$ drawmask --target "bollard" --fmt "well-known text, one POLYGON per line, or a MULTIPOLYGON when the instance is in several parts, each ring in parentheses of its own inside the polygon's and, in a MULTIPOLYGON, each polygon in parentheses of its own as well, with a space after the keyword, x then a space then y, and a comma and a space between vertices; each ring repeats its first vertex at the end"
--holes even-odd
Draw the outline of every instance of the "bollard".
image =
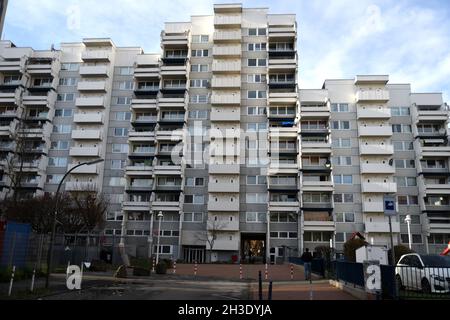
POLYGON ((243 278, 242 269, 242 264, 240 264, 240 280, 244 279, 243 278))
POLYGON ((259 286, 259 300, 261 301, 263 300, 262 293, 262 273, 263 272, 259 271, 259 282, 258 280, 259 286))
MULTIPOLYGON (((33 272, 31 281, 30 292, 33 292, 34 290, 35 279, 36 269, 33 269, 33 272)), ((66 281, 67 283, 67 280, 66 281)))
POLYGON ((272 299, 272 281, 270 281, 269 284, 268 296, 268 300, 271 301, 272 299))
POLYGON ((156 265, 155 257, 153 257, 152 266, 152 271, 155 272, 155 263, 156 265))
POLYGON ((17 266, 13 266, 12 271, 10 282, 8 294, 8 296, 11 296, 12 290, 14 279, 16 267, 17 266))
POLYGON ((197 263, 195 260, 194 270, 194 274, 196 277, 197 273, 197 271, 198 265, 197 267, 197 263))
POLYGON ((265 280, 268 280, 268 265, 266 262, 265 267, 265 280))
POLYGON ((294 276, 293 265, 292 263, 290 267, 291 273, 291 280, 293 280, 294 276))
POLYGON ((173 274, 176 274, 176 261, 174 261, 173 264, 173 274))

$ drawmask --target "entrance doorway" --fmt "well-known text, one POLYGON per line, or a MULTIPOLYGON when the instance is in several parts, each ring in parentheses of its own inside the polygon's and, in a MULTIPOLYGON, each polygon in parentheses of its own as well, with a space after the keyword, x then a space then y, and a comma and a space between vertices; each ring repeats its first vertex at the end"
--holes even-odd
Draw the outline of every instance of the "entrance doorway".
POLYGON ((266 263, 266 234, 246 233, 241 233, 241 261, 245 263, 266 263))
POLYGON ((184 261, 187 263, 196 263, 194 262, 200 263, 204 263, 205 261, 205 248, 203 247, 189 246, 185 246, 183 251, 184 253, 184 261))

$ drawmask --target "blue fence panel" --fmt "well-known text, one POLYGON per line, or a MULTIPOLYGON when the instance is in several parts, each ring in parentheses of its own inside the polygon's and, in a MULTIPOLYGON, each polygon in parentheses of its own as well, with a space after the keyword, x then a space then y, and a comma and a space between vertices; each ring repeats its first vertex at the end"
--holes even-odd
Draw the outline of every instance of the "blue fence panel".
POLYGON ((357 286, 364 287, 364 271, 362 263, 344 262, 338 261, 336 265, 336 275, 337 279, 349 283, 353 284, 357 286))
POLYGON ((0 265, 11 267, 15 265, 17 267, 25 267, 27 260, 29 239, 31 230, 31 226, 29 224, 25 224, 12 222, 7 222, 6 228, 3 241, 3 249, 1 250, 2 254, 0 261, 0 265))
POLYGON ((393 299, 397 298, 396 287, 395 272, 395 268, 394 266, 386 265, 380 265, 381 274, 382 290, 383 298, 386 298, 393 299))

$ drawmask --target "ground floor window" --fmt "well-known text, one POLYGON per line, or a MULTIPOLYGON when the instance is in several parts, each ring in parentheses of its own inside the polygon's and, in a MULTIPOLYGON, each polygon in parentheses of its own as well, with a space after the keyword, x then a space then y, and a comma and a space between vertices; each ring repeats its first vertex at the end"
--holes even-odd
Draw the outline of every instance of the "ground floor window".
POLYGON ((305 232, 304 235, 304 241, 307 242, 329 242, 330 239, 332 239, 333 233, 331 232, 305 232))
POLYGON ((428 238, 428 243, 431 244, 448 244, 450 241, 450 234, 442 234, 435 233, 437 234, 430 234, 430 236, 428 238))

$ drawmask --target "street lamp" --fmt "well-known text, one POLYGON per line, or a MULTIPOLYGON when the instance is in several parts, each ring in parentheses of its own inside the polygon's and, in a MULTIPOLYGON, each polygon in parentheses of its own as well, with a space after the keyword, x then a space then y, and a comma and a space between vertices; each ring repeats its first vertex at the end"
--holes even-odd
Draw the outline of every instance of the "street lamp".
POLYGON ((157 246, 156 261, 156 265, 158 265, 159 261, 160 243, 161 224, 161 221, 163 217, 163 214, 161 210, 158 214, 159 222, 158 232, 157 241, 157 246))
POLYGON ((57 215, 59 195, 60 190, 64 181, 68 175, 76 169, 82 166, 87 165, 91 165, 103 162, 105 159, 98 159, 94 161, 81 163, 75 166, 68 171, 66 173, 61 180, 58 186, 55 196, 55 204, 53 218, 53 224, 52 228, 50 242, 47 257, 47 270, 45 288, 48 289, 49 285, 49 280, 51 271, 51 267, 53 255, 53 248, 56 229, 57 219, 57 215))
POLYGON ((410 215, 406 215, 406 217, 404 221, 406 222, 408 231, 408 237, 409 249, 412 249, 412 238, 410 226, 412 219, 411 221, 411 217, 410 215))

